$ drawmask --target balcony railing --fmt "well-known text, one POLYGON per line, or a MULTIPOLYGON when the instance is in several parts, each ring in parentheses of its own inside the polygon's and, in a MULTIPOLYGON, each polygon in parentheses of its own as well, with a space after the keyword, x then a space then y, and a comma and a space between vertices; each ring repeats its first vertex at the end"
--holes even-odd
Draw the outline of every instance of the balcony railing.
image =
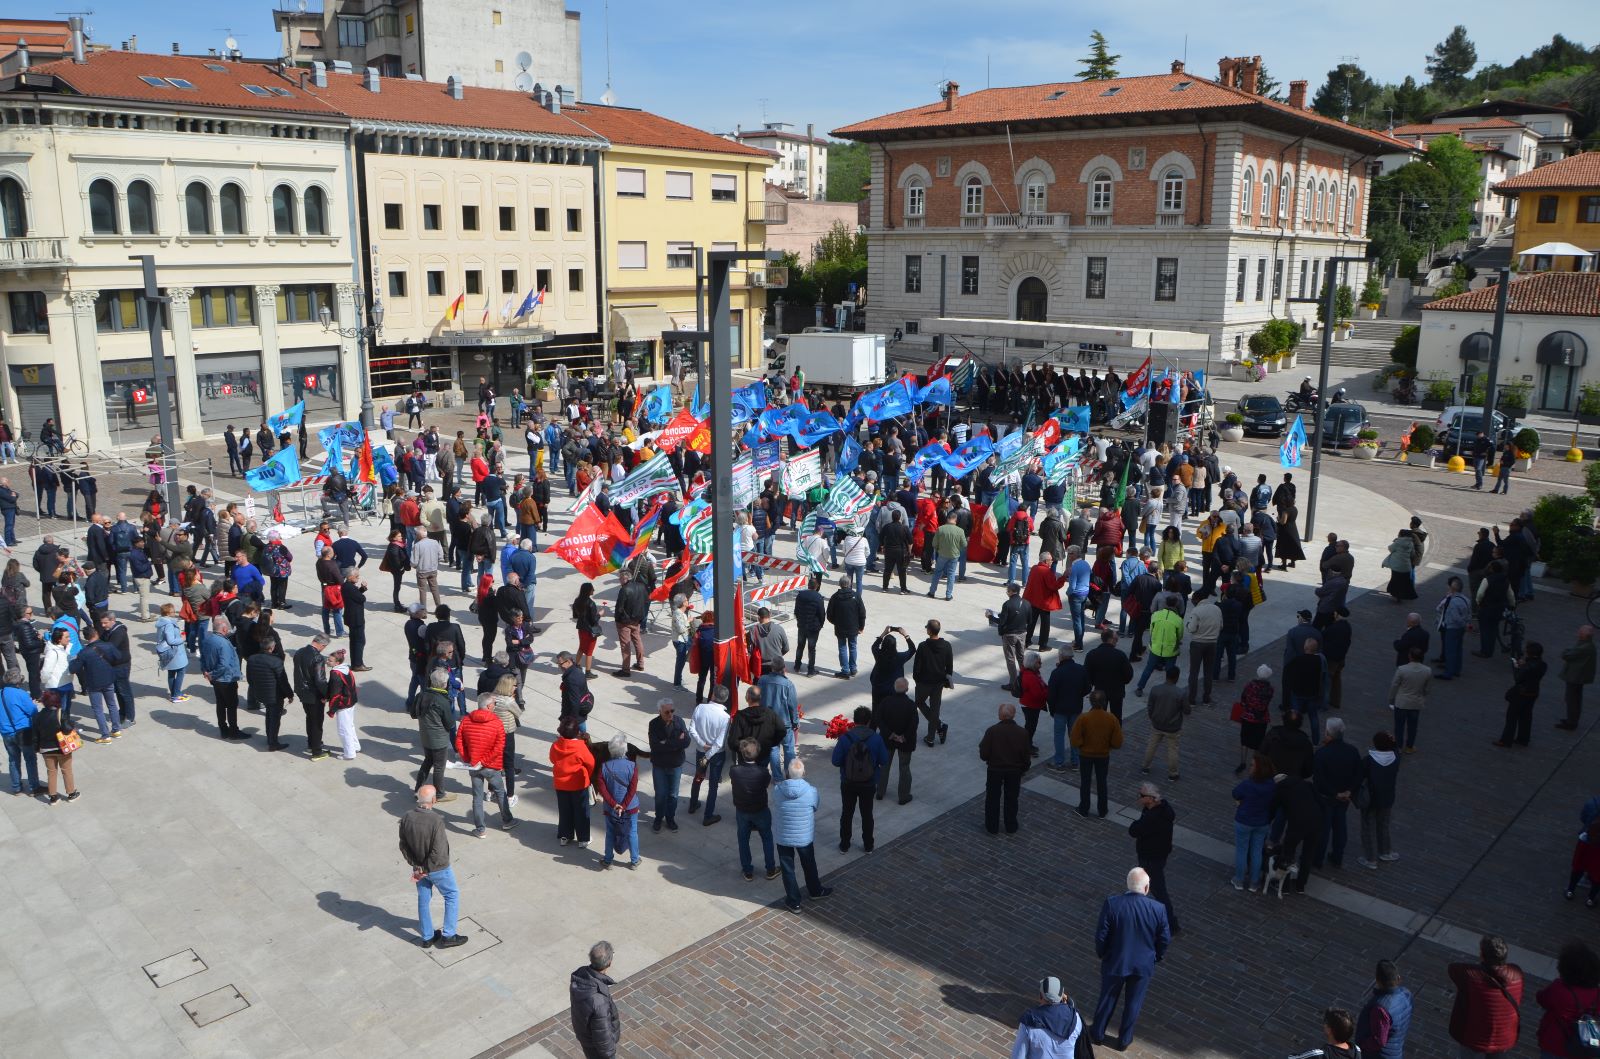
POLYGON ((1109 227, 1112 222, 1112 215, 1109 213, 1091 213, 1085 217, 1084 222, 1087 227, 1109 227))
POLYGON ((63 265, 67 263, 64 238, 18 238, 0 239, 0 268, 21 269, 63 265))
POLYGON ((1181 213, 1157 213, 1155 223, 1157 227, 1179 227, 1183 226, 1185 222, 1185 216, 1181 213))
POLYGON ((747 218, 749 222, 754 223, 773 225, 782 225, 787 223, 788 217, 787 210, 789 204, 782 202, 768 202, 762 199, 749 199, 747 203, 747 218))
POLYGON ((992 213, 988 214, 963 216, 961 220, 961 228, 1009 231, 1026 230, 1058 230, 1070 227, 1070 213, 992 213))

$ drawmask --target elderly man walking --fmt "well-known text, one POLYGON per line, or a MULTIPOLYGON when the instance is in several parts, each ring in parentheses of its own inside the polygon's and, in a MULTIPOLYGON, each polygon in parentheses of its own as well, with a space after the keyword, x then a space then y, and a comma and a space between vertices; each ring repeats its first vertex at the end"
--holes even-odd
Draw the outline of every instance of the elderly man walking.
POLYGON ((1162 904, 1149 896, 1150 880, 1144 869, 1135 867, 1127 875, 1127 892, 1105 899, 1100 912, 1095 938, 1096 953, 1101 958, 1101 988, 1091 1029, 1091 1041, 1096 1044, 1105 1044, 1104 1036, 1119 999, 1124 1001, 1117 1048, 1124 1051, 1133 1043, 1134 1031, 1155 966, 1163 957, 1171 939, 1171 929, 1166 911, 1162 904))
POLYGON ((607 973, 613 961, 614 951, 611 943, 601 940, 589 950, 589 962, 572 973, 569 986, 570 1013, 574 1032, 585 1059, 615 1059, 620 1039, 620 1017, 610 989, 616 983, 607 973))
POLYGON ((774 834, 785 891, 785 905, 791 913, 800 913, 802 898, 796 866, 797 858, 804 876, 807 892, 813 900, 825 899, 833 891, 821 884, 815 857, 815 816, 820 800, 818 790, 805 779, 805 763, 798 758, 788 763, 786 779, 772 787, 770 794, 774 834))
POLYGON ((1015 722, 1016 706, 1005 702, 998 707, 998 721, 986 730, 979 744, 979 756, 987 765, 985 796, 985 829, 991 835, 999 835, 1003 798, 1005 833, 1012 836, 1018 832, 1018 803, 1021 779, 1031 764, 1031 744, 1027 731, 1015 722))
POLYGON ((1596 650, 1593 626, 1585 625, 1578 629, 1576 643, 1561 652, 1562 669, 1560 674, 1565 690, 1566 715, 1564 720, 1557 722, 1556 727, 1571 731, 1576 730, 1581 716, 1582 702, 1585 687, 1596 680, 1596 650))
POLYGON ((417 806, 402 817, 399 826, 399 849, 412 871, 412 878, 417 888, 419 929, 422 947, 449 948, 465 944, 468 936, 457 932, 459 905, 459 889, 450 861, 449 845, 444 820, 434 810, 436 791, 432 785, 424 785, 416 791, 417 806), (444 920, 441 931, 435 932, 431 912, 431 896, 437 889, 444 899, 444 920))

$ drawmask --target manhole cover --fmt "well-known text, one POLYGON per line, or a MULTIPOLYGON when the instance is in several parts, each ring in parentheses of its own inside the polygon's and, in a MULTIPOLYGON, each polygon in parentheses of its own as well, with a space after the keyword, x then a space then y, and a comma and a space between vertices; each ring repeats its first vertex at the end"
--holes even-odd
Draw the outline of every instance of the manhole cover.
POLYGON ((192 948, 143 966, 143 970, 158 989, 203 972, 209 968, 198 956, 192 948))
POLYGON ((441 967, 450 967, 499 944, 501 939, 485 930, 471 917, 462 917, 458 924, 458 932, 468 936, 466 944, 446 949, 429 948, 425 950, 433 961, 441 967))
POLYGON ((204 1027, 230 1016, 249 1007, 249 1003, 231 983, 218 989, 184 1003, 182 1007, 197 1027, 204 1027))

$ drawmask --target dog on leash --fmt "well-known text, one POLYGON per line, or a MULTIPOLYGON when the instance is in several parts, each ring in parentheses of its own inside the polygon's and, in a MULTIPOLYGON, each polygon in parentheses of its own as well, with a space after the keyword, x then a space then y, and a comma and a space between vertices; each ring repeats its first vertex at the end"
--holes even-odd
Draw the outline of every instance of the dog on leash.
POLYGON ((1297 865, 1293 863, 1286 863, 1280 858, 1275 860, 1272 869, 1269 873, 1262 889, 1263 896, 1275 885, 1277 890, 1277 896, 1281 901, 1285 883, 1297 876, 1297 865))

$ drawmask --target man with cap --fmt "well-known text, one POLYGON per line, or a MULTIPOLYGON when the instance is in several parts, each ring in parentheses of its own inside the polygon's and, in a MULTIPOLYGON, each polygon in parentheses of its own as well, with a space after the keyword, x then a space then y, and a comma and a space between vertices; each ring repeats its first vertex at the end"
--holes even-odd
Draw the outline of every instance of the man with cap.
POLYGON ((1077 1040, 1083 1029, 1083 1022, 1057 976, 1046 976, 1039 981, 1040 1004, 1028 1010, 1022 1015, 1011 1055, 1012 1059, 1071 1059, 1075 1054, 1077 1040))

